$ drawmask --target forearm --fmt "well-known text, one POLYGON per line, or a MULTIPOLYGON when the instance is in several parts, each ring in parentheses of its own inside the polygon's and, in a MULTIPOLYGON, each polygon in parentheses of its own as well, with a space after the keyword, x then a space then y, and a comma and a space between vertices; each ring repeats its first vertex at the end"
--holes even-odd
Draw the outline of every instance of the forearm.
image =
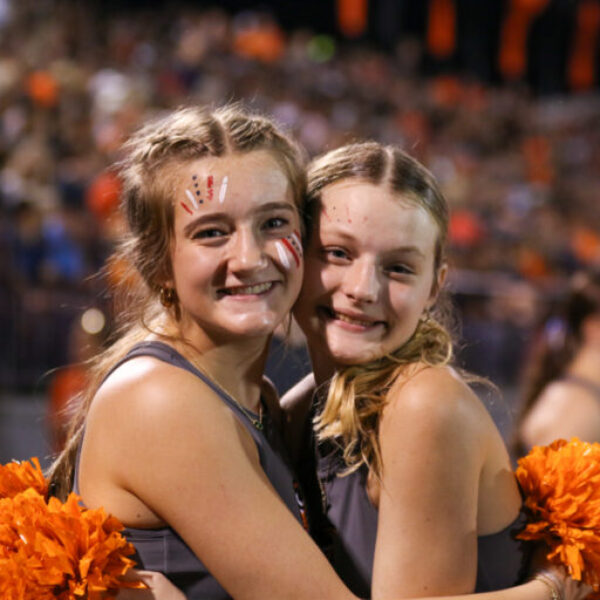
MULTIPOLYGON (((522 585, 503 590, 475 594, 471 594, 451 596, 444 596, 445 600, 552 600, 550 588, 545 584, 537 580, 533 580, 522 585)), ((439 597, 429 597, 427 598, 421 598, 418 600, 439 600, 439 597)))

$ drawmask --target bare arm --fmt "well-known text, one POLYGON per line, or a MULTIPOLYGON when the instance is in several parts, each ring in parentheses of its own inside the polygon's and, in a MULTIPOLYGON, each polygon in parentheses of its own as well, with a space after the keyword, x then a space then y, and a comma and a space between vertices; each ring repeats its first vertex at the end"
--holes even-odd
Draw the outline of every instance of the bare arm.
MULTIPOLYGON (((93 443, 94 435, 111 431, 110 444, 102 447, 102 463, 110 465, 110 477, 123 482, 158 515, 177 529, 226 589, 238 600, 248 598, 348 599, 355 598, 339 581, 324 558, 276 495, 258 465, 252 443, 223 404, 205 393, 200 399, 197 386, 180 380, 175 382, 162 377, 163 386, 149 380, 147 386, 137 385, 141 397, 127 397, 124 393, 136 391, 116 387, 96 408, 91 416, 89 431, 93 443), (166 393, 176 383, 177 399, 166 393)), ((539 582, 531 582, 523 586, 504 591, 476 595, 484 600, 552 600, 548 588, 539 582)), ((162 575, 147 580, 155 587, 152 593, 128 591, 132 600, 145 597, 161 600, 180 600, 183 596, 162 575)), ((454 600, 468 600, 471 595, 459 595, 454 600)), ((91 496, 103 496, 96 491, 91 496)))
POLYGON ((478 427, 478 411, 474 410, 470 390, 444 368, 427 368, 404 383, 400 382, 391 390, 389 403, 384 411, 379 432, 383 463, 372 592, 374 598, 405 598, 467 593, 474 589, 477 563, 477 530, 478 484, 485 453, 485 440, 478 427))
MULTIPOLYGON (((544 584, 538 581, 532 581, 523 585, 505 590, 477 594, 445 597, 450 600, 552 600, 550 589, 544 584)), ((184 594, 173 585, 162 574, 145 572, 144 580, 150 587, 149 591, 129 590, 123 590, 117 595, 118 600, 186 600, 184 594)), ((568 581, 564 590, 564 600, 580 600, 586 597, 591 590, 568 581)), ((434 600, 425 598, 424 600, 434 600)))
POLYGON ((312 373, 306 376, 285 394, 283 396, 280 401, 281 408, 284 414, 283 425, 283 434, 287 448, 295 464, 301 454, 306 428, 313 426, 308 420, 316 384, 312 373))
POLYGON ((254 442, 227 407, 194 377, 173 368, 158 367, 145 377, 128 379, 107 386, 95 401, 90 413, 82 462, 82 495, 89 506, 101 505, 127 523, 136 515, 128 512, 132 502, 137 501, 159 519, 173 527, 229 593, 238 600, 257 598, 281 598, 313 600, 320 597, 343 600, 355 598, 342 584, 327 561, 278 496, 262 470, 254 442))

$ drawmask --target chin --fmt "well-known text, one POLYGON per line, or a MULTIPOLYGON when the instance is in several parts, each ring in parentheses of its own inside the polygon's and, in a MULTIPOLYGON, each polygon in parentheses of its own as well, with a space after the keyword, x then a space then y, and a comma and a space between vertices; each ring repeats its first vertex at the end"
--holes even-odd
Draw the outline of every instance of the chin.
POLYGON ((232 333, 241 336, 254 337, 271 335, 284 317, 265 315, 245 319, 232 323, 226 328, 232 333))
POLYGON ((350 347, 347 344, 343 347, 335 347, 329 346, 329 353, 333 362, 342 366, 349 366, 367 363, 382 356, 381 352, 376 349, 358 349, 350 347))

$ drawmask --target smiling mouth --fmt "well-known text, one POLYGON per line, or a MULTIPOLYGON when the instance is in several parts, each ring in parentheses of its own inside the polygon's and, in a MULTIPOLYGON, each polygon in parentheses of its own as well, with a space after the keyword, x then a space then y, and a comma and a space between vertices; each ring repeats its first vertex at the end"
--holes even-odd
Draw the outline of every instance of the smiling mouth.
POLYGON ((373 327, 377 325, 385 325, 384 321, 359 319, 354 317, 351 317, 343 313, 337 312, 332 309, 327 307, 323 307, 323 311, 330 319, 337 320, 344 322, 353 326, 364 328, 369 328, 373 327))
POLYGON ((219 290, 219 294, 231 296, 244 295, 242 296, 251 295, 260 295, 265 293, 271 290, 274 286, 274 282, 266 282, 264 283, 257 284, 246 286, 240 286, 224 288, 219 290))

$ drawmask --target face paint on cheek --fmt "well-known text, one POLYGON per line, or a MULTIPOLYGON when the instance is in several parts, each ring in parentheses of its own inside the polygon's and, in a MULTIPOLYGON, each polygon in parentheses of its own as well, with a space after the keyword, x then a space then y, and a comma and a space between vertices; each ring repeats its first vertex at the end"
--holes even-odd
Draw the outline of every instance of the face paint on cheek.
POLYGON ((286 251, 282 242, 276 240, 275 245, 280 261, 286 270, 291 270, 291 264, 287 256, 286 251))
POLYGON ((219 203, 223 203, 224 201, 228 183, 228 176, 225 176, 222 181, 221 186, 219 192, 219 203))
POLYGON ((295 231, 293 233, 285 238, 282 238, 276 242, 276 247, 282 263, 288 270, 291 266, 287 257, 287 253, 291 254, 297 267, 300 267, 300 260, 303 254, 299 233, 295 231), (285 257, 285 261, 281 259, 283 255, 285 257))
POLYGON ((303 256, 303 250, 301 238, 299 231, 295 230, 289 237, 290 240, 300 258, 304 257, 303 256))

